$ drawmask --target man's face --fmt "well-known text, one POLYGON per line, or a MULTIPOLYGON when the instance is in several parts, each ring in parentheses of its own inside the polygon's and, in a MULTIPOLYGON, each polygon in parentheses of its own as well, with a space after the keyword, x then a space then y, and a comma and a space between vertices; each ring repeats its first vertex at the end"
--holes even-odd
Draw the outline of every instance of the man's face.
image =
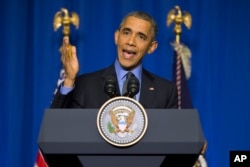
POLYGON ((142 59, 147 53, 149 54, 153 52, 157 47, 157 42, 153 40, 153 29, 150 23, 142 19, 137 18, 133 16, 131 16, 126 19, 124 23, 120 28, 120 29, 115 32, 115 43, 117 46, 118 55, 118 59, 122 67, 128 70, 131 70, 139 64, 141 63, 142 59))

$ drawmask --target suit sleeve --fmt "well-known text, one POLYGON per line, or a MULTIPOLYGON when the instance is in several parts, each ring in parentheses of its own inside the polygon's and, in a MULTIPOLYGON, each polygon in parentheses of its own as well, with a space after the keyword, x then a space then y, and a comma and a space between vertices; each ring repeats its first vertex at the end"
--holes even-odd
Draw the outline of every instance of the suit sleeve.
POLYGON ((68 108, 69 106, 69 101, 71 94, 72 93, 70 93, 66 95, 61 94, 60 91, 57 91, 57 92, 54 96, 50 107, 53 108, 68 108))

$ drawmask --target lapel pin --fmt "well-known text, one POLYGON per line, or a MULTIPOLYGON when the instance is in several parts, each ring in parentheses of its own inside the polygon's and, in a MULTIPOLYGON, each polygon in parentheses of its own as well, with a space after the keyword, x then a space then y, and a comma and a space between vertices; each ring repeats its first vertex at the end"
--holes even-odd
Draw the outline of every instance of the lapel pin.
POLYGON ((154 87, 150 87, 149 90, 152 91, 154 90, 154 87))

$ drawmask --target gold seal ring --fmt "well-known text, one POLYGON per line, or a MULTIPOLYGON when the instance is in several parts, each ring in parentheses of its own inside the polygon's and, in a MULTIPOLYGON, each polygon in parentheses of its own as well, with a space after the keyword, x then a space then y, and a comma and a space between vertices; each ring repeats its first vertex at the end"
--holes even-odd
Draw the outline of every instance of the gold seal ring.
POLYGON ((135 100, 131 98, 123 96, 119 96, 111 99, 104 103, 99 110, 97 117, 97 127, 100 134, 104 140, 111 144, 115 146, 122 147, 130 146, 136 143, 141 140, 145 133, 147 129, 148 125, 148 119, 147 114, 145 110, 141 104, 135 100))

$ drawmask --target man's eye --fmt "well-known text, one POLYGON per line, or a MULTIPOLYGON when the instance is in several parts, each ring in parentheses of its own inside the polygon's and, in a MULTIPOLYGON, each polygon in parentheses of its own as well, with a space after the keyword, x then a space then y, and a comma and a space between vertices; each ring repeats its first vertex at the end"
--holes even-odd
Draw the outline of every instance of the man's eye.
POLYGON ((139 38, 142 40, 146 40, 146 37, 143 35, 139 35, 139 38))
POLYGON ((129 31, 123 31, 124 36, 125 35, 128 35, 129 33, 129 31))

